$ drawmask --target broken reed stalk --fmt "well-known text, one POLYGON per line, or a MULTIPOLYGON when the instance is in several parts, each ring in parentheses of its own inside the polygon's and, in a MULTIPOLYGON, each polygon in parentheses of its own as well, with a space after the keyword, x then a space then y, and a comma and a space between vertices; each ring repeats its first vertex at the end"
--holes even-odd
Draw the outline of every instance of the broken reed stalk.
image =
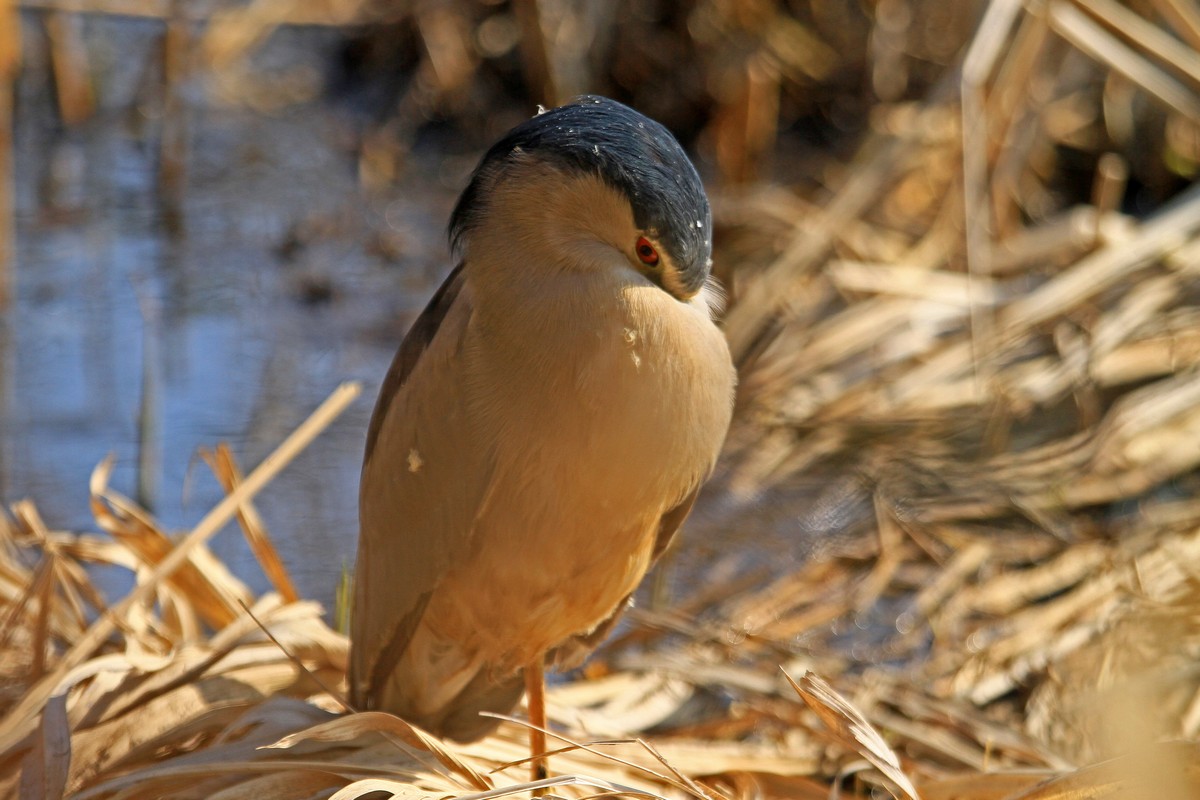
POLYGON ((541 18, 541 14, 537 0, 515 0, 513 9, 522 33, 519 41, 519 45, 526 72, 530 76, 539 96, 539 102, 549 108, 558 105, 564 99, 560 97, 552 59, 551 59, 541 18))
MULTIPOLYGON (((286 603, 296 602, 301 598, 267 531, 265 524, 252 502, 247 501, 239 508, 237 516, 248 544, 272 585, 286 603)), ((228 445, 221 443, 212 451, 202 449, 200 455, 206 462, 226 492, 232 493, 245 479, 228 445)))
POLYGON ((1136 45, 1146 54, 1176 68, 1195 82, 1200 82, 1200 54, 1146 18, 1111 0, 1076 0, 1111 30, 1136 45))
POLYGON ((1194 4, 1193 0, 1151 0, 1151 4, 1181 37, 1195 49, 1200 50, 1200 9, 1194 4))
POLYGON ((157 298, 153 297, 144 287, 138 286, 136 292, 142 323, 142 354, 140 392, 137 416, 138 435, 136 500, 144 508, 152 512, 157 505, 159 481, 161 474, 162 425, 161 410, 161 384, 159 379, 161 314, 157 298))
POLYGON ((92 116, 95 107, 89 55, 83 40, 82 20, 79 15, 53 10, 44 19, 50 45, 51 65, 60 118, 67 127, 72 127, 80 124, 92 116))
POLYGON ((1126 45, 1077 8, 1066 3, 1052 3, 1048 11, 1051 27, 1060 35, 1088 55, 1123 75, 1160 101, 1194 121, 1200 121, 1200 99, 1186 87, 1139 53, 1126 45))
POLYGON ((985 84, 994 69, 1022 7, 1020 0, 998 0, 989 5, 980 26, 980 33, 973 41, 964 60, 961 82, 961 111, 964 217, 966 221, 965 250, 967 265, 971 342, 974 351, 975 379, 978 384, 988 384, 991 378, 991 360, 985 357, 992 345, 994 324, 994 305, 984 301, 979 283, 991 273, 991 244, 988 233, 993 229, 988 176, 990 140, 985 84))
POLYGON ((42 707, 73 669, 83 663, 117 628, 120 620, 137 604, 145 601, 160 583, 186 562, 194 548, 210 538, 233 518, 240 506, 253 497, 359 396, 362 387, 357 383, 345 383, 340 386, 249 475, 246 480, 212 509, 182 541, 124 598, 96 620, 80 640, 63 655, 50 673, 29 689, 22 698, 0 723, 0 752, 7 752, 31 730, 42 707))
POLYGON ((183 16, 184 1, 173 0, 171 13, 167 20, 163 37, 164 104, 159 157, 159 191, 164 204, 167 229, 178 234, 183 230, 183 199, 187 177, 187 152, 190 133, 189 109, 184 98, 184 91, 190 68, 191 54, 191 22, 183 16))

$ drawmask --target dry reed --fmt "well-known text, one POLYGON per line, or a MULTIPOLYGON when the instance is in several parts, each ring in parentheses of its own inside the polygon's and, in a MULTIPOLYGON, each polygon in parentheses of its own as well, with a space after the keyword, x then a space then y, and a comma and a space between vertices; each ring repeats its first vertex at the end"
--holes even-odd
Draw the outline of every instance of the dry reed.
MULTIPOLYGON (((841 48, 803 46, 816 28, 784 26, 771 10, 721 23, 757 31, 757 57, 739 60, 706 134, 729 183, 715 193, 720 254, 734 298, 725 326, 743 375, 738 419, 712 493, 735 500, 740 512, 722 523, 754 531, 774 490, 820 475, 840 503, 861 507, 865 523, 769 581, 729 573, 722 558, 673 609, 641 609, 580 677, 550 692, 556 792, 569 796, 741 798, 911 797, 1028 800, 1115 797, 1187 798, 1200 794, 1200 478, 1200 194, 1186 190, 1149 214, 1127 214, 1135 185, 1148 194, 1199 164, 1200 12, 1187 0, 1120 6, 1108 0, 991 3, 961 62, 914 102, 894 83, 918 34, 903 27, 924 4, 878 2, 871 133, 850 165, 825 160, 822 181, 805 199, 771 186, 731 187, 759 169, 789 91, 835 73, 841 48), (1075 190, 1064 181, 1066 154, 1087 154, 1092 183, 1075 190), (843 632, 864 621, 879 634, 847 647, 843 632)), ((293 589, 247 500, 265 478, 240 479, 230 456, 214 458, 230 496, 189 538, 176 546, 146 513, 107 487, 105 467, 93 479, 93 509, 106 536, 48 531, 30 502, 16 504, 3 530, 0 777, 33 796, 92 798, 190 797, 489 798, 524 792, 525 731, 514 720, 473 746, 447 745, 388 715, 340 713, 347 645, 293 589), (236 512, 278 592, 255 598, 201 544, 236 512), (89 582, 86 564, 122 565, 137 577, 138 589, 110 610, 89 582)), ((201 50, 226 67, 240 62, 293 5, 254 2, 210 27, 201 50)), ((543 42, 526 43, 533 83, 557 92, 555 56, 543 42)), ((459 23, 427 23, 453 39, 471 8, 449 3, 459 23)))

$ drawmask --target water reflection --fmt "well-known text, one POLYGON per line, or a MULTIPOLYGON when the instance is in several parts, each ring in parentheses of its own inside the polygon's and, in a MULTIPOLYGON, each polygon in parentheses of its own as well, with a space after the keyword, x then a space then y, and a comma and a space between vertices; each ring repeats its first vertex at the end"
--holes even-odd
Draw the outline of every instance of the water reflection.
MULTIPOLYGON (((343 145, 350 130, 343 109, 317 101, 275 117, 196 104, 183 235, 171 236, 156 192, 154 126, 146 117, 138 83, 129 77, 158 34, 150 26, 98 25, 94 35, 130 56, 101 74, 99 115, 78 129, 64 132, 55 122, 44 75, 30 66, 18 87, 17 152, 17 253, 14 302, 0 328, 0 500, 33 497, 51 526, 93 530, 87 499, 88 475, 105 454, 116 453, 113 487, 132 496, 138 489, 138 422, 144 384, 156 409, 149 446, 161 470, 146 487, 156 514, 169 529, 189 529, 223 494, 194 452, 226 440, 248 471, 343 379, 363 380, 365 396, 266 490, 257 501, 303 594, 330 603, 339 570, 354 557, 358 465, 371 401, 404 329, 447 265, 441 228, 454 192, 437 182, 437 166, 416 166, 390 196, 364 199, 359 190, 353 157, 343 145), (389 219, 403 234, 403 244, 382 254, 374 244, 389 231, 389 219)), ((229 532, 214 539, 213 550, 257 590, 267 588, 240 536, 229 532)), ((313 32, 299 32, 273 45, 279 58, 320 62, 323 50, 312 46, 313 32)))

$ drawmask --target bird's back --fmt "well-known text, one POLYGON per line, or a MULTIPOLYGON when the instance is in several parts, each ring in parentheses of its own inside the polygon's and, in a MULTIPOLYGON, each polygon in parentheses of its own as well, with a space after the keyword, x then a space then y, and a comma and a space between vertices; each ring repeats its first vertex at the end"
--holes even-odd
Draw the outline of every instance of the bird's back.
POLYGON ((588 97, 525 121, 488 151, 451 216, 451 238, 464 259, 413 327, 385 382, 370 430, 360 493, 360 539, 352 626, 351 695, 357 707, 390 710, 437 733, 463 739, 479 736, 491 725, 478 711, 507 711, 521 695, 520 669, 551 655, 592 647, 685 516, 717 456, 731 415, 734 373, 723 337, 711 320, 706 288, 711 264, 711 216, 699 177, 670 132, 631 109, 602 98, 588 97))

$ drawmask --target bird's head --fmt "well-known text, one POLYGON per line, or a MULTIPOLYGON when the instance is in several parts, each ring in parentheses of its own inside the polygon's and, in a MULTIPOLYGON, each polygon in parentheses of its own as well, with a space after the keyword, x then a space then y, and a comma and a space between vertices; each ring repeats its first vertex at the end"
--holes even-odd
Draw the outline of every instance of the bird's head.
POLYGON ((712 229, 710 208, 699 175, 678 142, 665 127, 621 103, 597 96, 584 96, 569 104, 543 112, 517 126, 486 153, 452 214, 449 230, 452 244, 470 263, 474 247, 512 249, 556 262, 563 270, 590 269, 614 263, 614 250, 635 270, 682 302, 696 296, 705 285, 711 270, 712 229))

